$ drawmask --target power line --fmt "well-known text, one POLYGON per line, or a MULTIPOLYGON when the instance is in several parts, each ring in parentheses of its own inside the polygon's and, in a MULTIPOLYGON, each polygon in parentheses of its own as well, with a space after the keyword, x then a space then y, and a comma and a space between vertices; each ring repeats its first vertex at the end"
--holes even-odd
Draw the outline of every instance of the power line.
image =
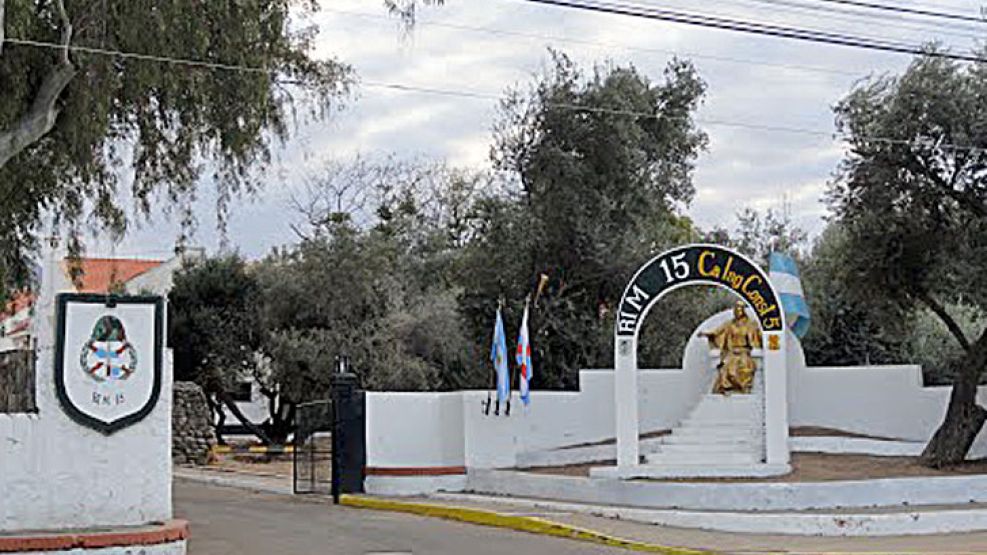
POLYGON ((824 32, 785 26, 764 24, 737 19, 716 17, 634 5, 599 2, 582 2, 575 0, 524 0, 531 3, 568 8, 599 13, 604 13, 650 19, 780 38, 785 38, 804 41, 914 55, 925 55, 970 62, 987 62, 987 59, 971 55, 925 50, 917 46, 891 41, 875 41, 858 36, 824 32))
MULTIPOLYGON (((278 77, 278 70, 241 65, 136 53, 91 47, 68 45, 68 49, 82 52, 204 69, 252 73, 278 77)), ((396 91, 497 101, 503 97, 499 94, 458 89, 448 89, 378 81, 363 81, 366 86, 396 91)), ((796 127, 758 124, 711 118, 693 118, 699 124, 765 131, 838 138, 835 133, 820 130, 796 127)), ((585 106, 573 103, 555 102, 545 102, 544 107, 588 113, 623 116, 657 120, 668 119, 662 114, 630 110, 585 106)), ((3 41, 13 44, 43 48, 62 49, 67 47, 58 43, 5 37, 3 41)), ((987 148, 944 143, 935 145, 940 149, 983 153, 987 153, 987 148)), ((859 140, 914 146, 915 141, 878 137, 852 137, 859 140)), ((305 83, 293 80, 279 80, 283 84, 305 86, 305 83)))
POLYGON ((858 0, 815 0, 819 2, 847 5, 877 10, 896 12, 929 17, 983 24, 987 23, 983 18, 959 14, 898 6, 894 6, 858 0))
POLYGON ((848 11, 835 7, 824 5, 812 5, 805 3, 788 0, 746 0, 747 2, 795 11, 802 13, 816 13, 818 17, 860 25, 868 25, 879 24, 881 28, 898 29, 936 34, 966 39, 981 39, 985 35, 968 27, 949 23, 940 23, 932 21, 919 22, 912 19, 906 19, 907 23, 889 23, 884 18, 893 17, 899 21, 905 20, 905 16, 868 13, 864 11, 848 11), (866 21, 863 19, 874 19, 881 18, 874 21, 866 21))
MULTIPOLYGON (((505 36, 511 36, 536 40, 545 40, 557 42, 621 49, 634 52, 655 53, 729 63, 752 65, 856 77, 861 76, 859 72, 810 65, 781 63, 728 56, 713 55, 687 51, 625 45, 616 43, 596 41, 493 28, 417 19, 414 25, 420 25, 505 36)), ((393 17, 388 16, 323 7, 319 11, 351 16, 391 21, 393 17)))

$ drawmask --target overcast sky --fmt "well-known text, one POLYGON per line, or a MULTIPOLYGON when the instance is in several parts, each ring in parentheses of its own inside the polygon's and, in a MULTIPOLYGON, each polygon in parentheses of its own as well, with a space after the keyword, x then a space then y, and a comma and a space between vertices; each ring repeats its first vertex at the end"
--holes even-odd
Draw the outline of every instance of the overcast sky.
MULTIPOLYGON (((497 105, 493 99, 399 91, 385 85, 400 85, 495 95, 514 85, 527 83, 546 64, 548 47, 562 50, 583 66, 606 60, 632 65, 656 82, 673 53, 692 60, 708 85, 707 98, 697 117, 710 139, 708 150, 701 155, 694 178, 697 194, 687 212, 701 227, 732 226, 737 209, 746 206, 763 209, 789 203, 797 223, 814 234, 823 227, 822 193, 841 157, 841 144, 833 139, 832 107, 861 78, 904 69, 909 56, 748 35, 662 22, 538 5, 520 0, 446 0, 445 7, 424 9, 412 34, 403 33, 398 23, 387 15, 381 0, 323 0, 323 9, 311 22, 320 28, 316 57, 334 56, 352 65, 360 81, 354 95, 329 122, 305 127, 280 153, 281 160, 266 188, 255 197, 232 202, 228 242, 249 257, 260 257, 272 248, 295 240, 288 224, 299 221, 289 206, 290 195, 328 159, 345 160, 355 155, 441 158, 456 166, 487 168, 491 126, 497 105)), ((914 43, 936 39, 961 51, 974 46, 973 30, 871 11, 862 12, 815 0, 711 0, 700 3, 683 0, 636 0, 636 3, 711 15, 721 15, 914 43), (833 11, 817 11, 806 6, 822 6, 833 11)), ((116 246, 104 240, 92 243, 90 254, 166 258, 180 230, 160 216, 116 246)), ((219 245, 213 196, 205 183, 196 210, 200 223, 194 242, 214 252, 219 245)), ((963 0, 888 0, 884 3, 977 15, 978 3, 963 0)))

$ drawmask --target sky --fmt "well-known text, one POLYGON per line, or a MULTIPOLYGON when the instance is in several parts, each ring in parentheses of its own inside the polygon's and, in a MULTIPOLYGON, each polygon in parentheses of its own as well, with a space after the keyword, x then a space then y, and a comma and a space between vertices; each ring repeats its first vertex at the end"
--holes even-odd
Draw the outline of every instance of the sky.
MULTIPOLYGON (((795 223, 814 235, 823 230, 826 209, 821 197, 844 152, 834 134, 832 107, 862 79, 904 71, 911 56, 828 45, 816 44, 542 5, 522 0, 446 0, 445 6, 422 9, 416 27, 408 33, 384 8, 382 0, 323 0, 321 11, 305 22, 319 28, 314 57, 334 57, 353 66, 358 81, 354 92, 328 121, 303 126, 283 148, 262 192, 232 201, 225 244, 253 259, 297 239, 289 226, 302 218, 291 208, 291 198, 329 161, 345 161, 357 156, 444 160, 454 166, 487 169, 497 96, 512 87, 527 85, 546 65, 549 47, 563 51, 584 67, 609 60, 618 65, 632 64, 652 81, 661 81, 663 68, 674 55, 692 61, 708 85, 706 100, 697 113, 698 124, 709 136, 708 149, 699 157, 694 178, 696 197, 684 211, 701 227, 733 227, 738 209, 789 209, 795 223), (394 89, 395 85, 478 95, 439 94, 394 89)), ((637 4, 900 41, 915 44, 936 40, 958 51, 968 51, 976 45, 976 29, 939 20, 909 18, 814 0, 632 0, 637 4)), ((90 241, 89 254, 164 258, 172 251, 180 227, 159 214, 115 244, 102 237, 90 241)), ((215 197, 205 182, 194 210, 200 223, 191 242, 215 253, 224 243, 216 227, 215 197)), ((962 0, 882 0, 887 4, 977 16, 979 3, 962 0)))

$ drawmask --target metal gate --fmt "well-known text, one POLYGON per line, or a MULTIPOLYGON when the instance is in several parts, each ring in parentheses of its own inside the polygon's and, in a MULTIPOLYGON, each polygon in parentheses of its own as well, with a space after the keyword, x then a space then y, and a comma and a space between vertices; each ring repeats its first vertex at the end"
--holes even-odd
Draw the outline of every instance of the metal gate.
POLYGON ((293 491, 297 494, 307 494, 311 493, 329 495, 332 487, 332 452, 333 408, 332 400, 302 403, 296 408, 293 459, 293 491))

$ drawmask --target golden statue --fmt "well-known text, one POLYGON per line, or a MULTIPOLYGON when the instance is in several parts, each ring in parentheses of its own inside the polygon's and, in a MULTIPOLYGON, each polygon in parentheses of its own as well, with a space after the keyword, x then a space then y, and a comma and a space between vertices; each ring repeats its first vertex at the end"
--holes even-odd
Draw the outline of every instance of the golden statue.
POLYGON ((761 334, 758 324, 747 316, 744 303, 738 300, 733 310, 734 318, 710 332, 700 332, 699 336, 707 338, 711 346, 720 349, 720 361, 717 367, 718 373, 713 388, 713 393, 726 394, 733 392, 746 394, 750 393, 757 364, 751 355, 752 349, 762 347, 761 334))

